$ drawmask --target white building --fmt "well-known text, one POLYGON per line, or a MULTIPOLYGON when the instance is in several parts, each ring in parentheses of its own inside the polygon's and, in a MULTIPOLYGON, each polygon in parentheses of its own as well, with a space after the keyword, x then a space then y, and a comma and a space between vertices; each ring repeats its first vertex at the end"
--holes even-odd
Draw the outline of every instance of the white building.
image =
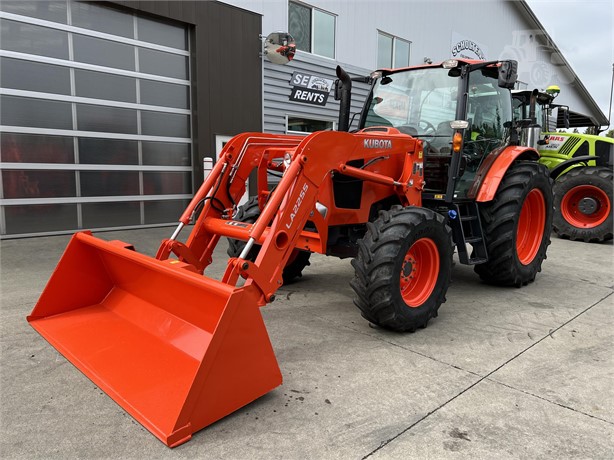
MULTIPOLYGON (((262 131, 275 133, 300 132, 336 128, 339 104, 329 95, 338 63, 353 76, 364 76, 381 67, 402 67, 460 57, 494 60, 504 58, 519 60, 521 87, 542 89, 556 83, 562 88, 557 101, 588 117, 594 125, 607 125, 607 120, 525 2, 500 0, 431 1, 387 0, 230 0, 224 1, 121 0, 102 2, 74 0, 1 0, 0 5, 0 172, 0 238, 72 232, 81 229, 110 229, 165 225, 175 222, 203 179, 203 158, 214 158, 226 139, 243 131, 262 131), (299 52, 287 66, 275 65, 259 56, 263 45, 260 36, 275 31, 288 31, 296 37, 299 52), (311 101, 301 98, 300 81, 317 81, 317 98, 311 101)), ((367 84, 354 83, 352 113, 359 113, 368 90, 367 84)))

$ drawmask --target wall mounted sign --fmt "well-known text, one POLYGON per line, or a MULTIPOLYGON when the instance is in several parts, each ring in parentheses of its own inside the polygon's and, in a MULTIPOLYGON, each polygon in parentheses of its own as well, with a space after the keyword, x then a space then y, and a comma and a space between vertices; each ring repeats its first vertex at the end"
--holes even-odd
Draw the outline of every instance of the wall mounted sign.
POLYGON ((451 57, 458 59, 485 60, 487 53, 487 48, 483 45, 473 40, 463 36, 453 31, 451 39, 451 57))
POLYGON ((291 101, 321 106, 326 105, 327 100, 334 82, 334 80, 301 72, 294 72, 290 81, 290 85, 293 86, 289 99, 291 101))

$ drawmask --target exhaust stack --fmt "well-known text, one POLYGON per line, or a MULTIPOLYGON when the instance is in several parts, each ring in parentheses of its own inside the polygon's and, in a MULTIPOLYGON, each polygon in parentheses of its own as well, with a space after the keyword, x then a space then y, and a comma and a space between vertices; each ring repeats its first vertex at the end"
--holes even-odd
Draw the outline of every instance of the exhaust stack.
POLYGON ((349 75, 339 66, 336 67, 336 74, 338 79, 335 83, 335 100, 340 100, 338 127, 338 131, 349 131, 350 108, 351 100, 351 95, 352 81, 349 75))

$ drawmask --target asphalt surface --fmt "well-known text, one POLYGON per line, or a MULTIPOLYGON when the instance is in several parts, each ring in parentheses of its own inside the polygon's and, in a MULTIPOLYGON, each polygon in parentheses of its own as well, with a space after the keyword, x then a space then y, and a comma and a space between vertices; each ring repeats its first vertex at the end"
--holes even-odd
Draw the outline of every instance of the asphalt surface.
MULTIPOLYGON (((398 334, 370 327, 353 304, 349 280, 354 276, 349 261, 314 254, 302 280, 279 289, 276 301, 261 310, 284 378, 283 385, 233 414, 195 434, 189 442, 170 450, 127 414, 56 351, 26 323, 25 317, 30 313, 70 237, 60 236, 1 241, 0 395, 1 433, 0 458, 169 458, 256 459, 521 458, 569 458, 614 459, 614 245, 566 241, 553 237, 543 269, 534 283, 521 289, 492 287, 482 283, 469 267, 456 264, 446 302, 427 328, 411 334, 398 334)), ((138 251, 153 255, 161 239, 170 236, 171 228, 98 233, 102 239, 118 239, 135 244, 138 251)), ((221 241, 211 273, 218 277, 224 267, 226 243, 221 241)))

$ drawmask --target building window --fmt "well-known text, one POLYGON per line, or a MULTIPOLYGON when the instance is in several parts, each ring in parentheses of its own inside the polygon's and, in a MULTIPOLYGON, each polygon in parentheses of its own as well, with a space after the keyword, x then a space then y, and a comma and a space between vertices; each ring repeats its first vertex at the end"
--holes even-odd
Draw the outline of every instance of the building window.
POLYGON ((175 222, 192 196, 192 148, 188 30, 183 24, 156 20, 107 4, 65 1, 1 1, 0 6, 0 159, 2 166, 0 193, 0 235, 22 235, 64 232, 87 228, 114 228, 175 222))
POLYGON ((333 14, 299 3, 290 1, 289 4, 289 33, 295 38, 297 49, 318 55, 330 58, 335 58, 335 26, 336 18, 333 14))
POLYGON ((316 132, 316 131, 331 130, 335 128, 333 121, 320 120, 297 117, 289 117, 287 119, 287 132, 294 134, 304 134, 316 132))
POLYGON ((389 34, 378 31, 378 38, 377 68, 396 68, 407 67, 409 64, 411 42, 389 34))

